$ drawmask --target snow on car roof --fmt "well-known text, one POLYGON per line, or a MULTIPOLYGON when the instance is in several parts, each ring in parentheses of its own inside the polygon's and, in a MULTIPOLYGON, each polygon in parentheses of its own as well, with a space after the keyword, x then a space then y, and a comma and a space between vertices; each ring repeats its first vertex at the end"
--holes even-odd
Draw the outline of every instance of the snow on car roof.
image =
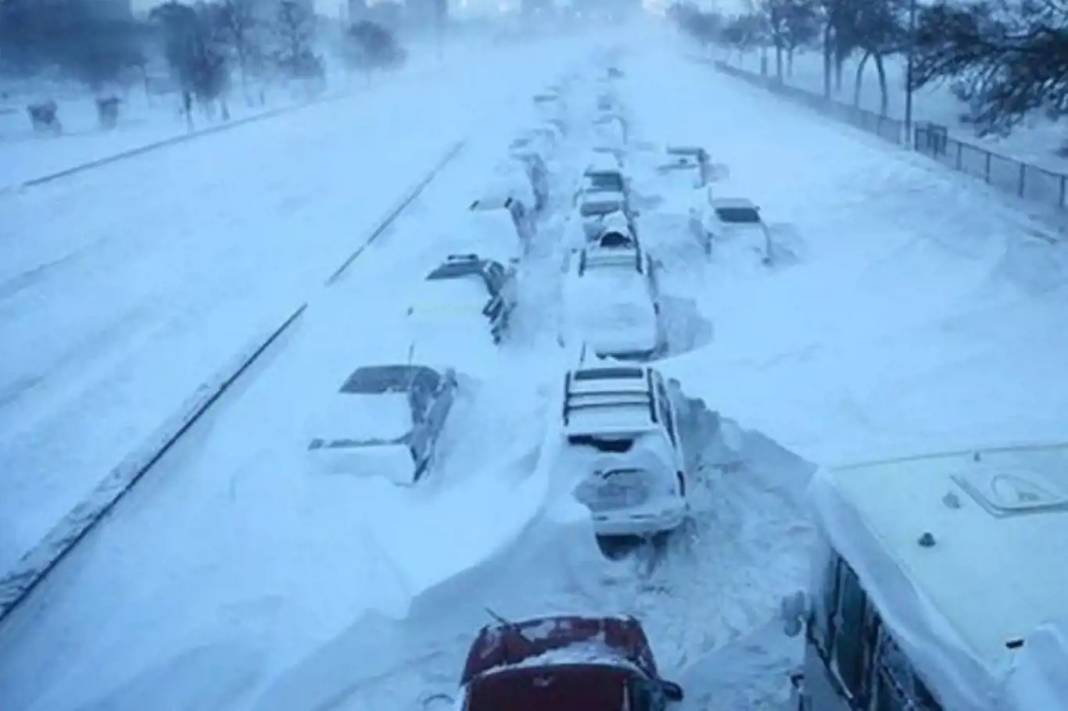
POLYGON ((590 161, 585 172, 587 175, 593 173, 618 173, 621 169, 621 164, 615 154, 603 151, 596 151, 592 153, 590 161))
POLYGON ((563 413, 565 430, 568 435, 604 432, 639 432, 651 430, 657 424, 651 384, 651 371, 647 368, 610 367, 606 368, 592 368, 569 372, 565 377, 565 395, 563 413))
POLYGON ((360 443, 387 443, 394 442, 411 432, 413 425, 411 402, 407 393, 391 391, 379 393, 346 393, 332 398, 316 424, 315 436, 329 441, 344 440, 360 443))
MULTIPOLYGON (((637 620, 627 617, 604 617, 553 616, 483 627, 470 649, 460 683, 464 685, 477 676, 496 669, 513 668, 530 660, 540 658, 543 663, 550 663, 552 651, 562 655, 566 650, 595 643, 601 659, 611 655, 621 661, 628 661, 653 678, 657 675, 655 663, 645 635, 637 620)), ((574 663, 574 659, 558 655, 559 663, 574 663)))
POLYGON ((812 494, 819 521, 832 544, 854 568, 888 626, 935 687, 944 694, 947 707, 969 707, 971 694, 990 693, 1019 662, 1016 651, 1039 626, 1052 621, 1068 622, 1068 466, 1068 443, 1054 446, 1014 447, 909 458, 820 472, 813 483, 812 494), (945 679, 939 679, 938 669, 951 668, 945 679))

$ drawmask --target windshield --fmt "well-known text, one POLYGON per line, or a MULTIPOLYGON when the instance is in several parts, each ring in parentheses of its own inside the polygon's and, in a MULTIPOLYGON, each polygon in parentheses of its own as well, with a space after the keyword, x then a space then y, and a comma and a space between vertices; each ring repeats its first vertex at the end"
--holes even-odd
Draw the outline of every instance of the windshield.
POLYGON ((625 187, 624 182, 619 173, 609 172, 595 172, 586 174, 590 187, 595 190, 609 190, 619 192, 623 192, 625 187))
POLYGON ((722 207, 716 209, 716 213, 720 220, 726 223, 749 224, 755 224, 761 222, 760 218, 759 211, 753 208, 747 207, 722 207))

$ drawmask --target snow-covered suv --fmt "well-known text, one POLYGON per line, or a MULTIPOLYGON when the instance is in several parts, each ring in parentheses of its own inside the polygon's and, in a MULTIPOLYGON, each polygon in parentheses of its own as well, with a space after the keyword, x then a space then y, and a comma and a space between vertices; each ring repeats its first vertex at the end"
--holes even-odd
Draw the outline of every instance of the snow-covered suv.
POLYGON ((353 372, 343 385, 322 419, 323 426, 334 430, 310 441, 309 450, 321 465, 333 472, 384 476, 398 484, 410 484, 419 480, 432 466, 438 440, 452 406, 457 382, 452 370, 441 372, 422 365, 384 365, 362 367, 353 372))
POLYGON ((522 251, 528 250, 534 238, 535 226, 532 216, 522 201, 512 197, 492 197, 476 200, 470 206, 470 221, 471 234, 466 236, 470 240, 474 251, 483 253, 489 248, 494 256, 506 252, 510 257, 498 261, 506 262, 522 251), (514 243, 510 240, 518 240, 520 250, 514 249, 514 243))
MULTIPOLYGON (((476 314, 487 319, 494 343, 500 343, 508 328, 510 316, 516 304, 515 271, 493 260, 481 259, 475 254, 462 255, 452 255, 426 277, 425 299, 421 305, 411 307, 410 314, 418 307, 435 313, 447 312, 465 317, 476 314)), ((455 331, 450 334, 453 338, 459 337, 455 331)))
POLYGON ((650 645, 639 622, 632 617, 595 617, 557 616, 496 624, 482 629, 470 649, 461 679, 461 696, 456 711, 666 711, 668 704, 684 699, 681 686, 660 677, 650 645))
POLYGON ((568 445, 563 454, 567 458, 565 470, 575 473, 577 485, 574 491, 576 498, 590 509, 596 533, 600 536, 647 536, 674 530, 683 523, 690 511, 686 493, 689 489, 675 407, 660 372, 648 367, 613 366, 578 369, 567 373, 562 417, 564 434, 568 445))
POLYGON ((746 198, 714 198, 710 196, 700 220, 705 250, 710 255, 715 249, 738 250, 756 254, 762 262, 766 263, 770 260, 771 246, 770 234, 762 219, 759 207, 746 198))
POLYGON ((599 356, 623 359, 649 359, 661 351, 664 340, 659 320, 659 293, 653 262, 637 245, 618 245, 606 247, 589 246, 579 251, 573 261, 573 278, 567 282, 566 305, 569 331, 564 337, 573 336, 583 342, 599 356))

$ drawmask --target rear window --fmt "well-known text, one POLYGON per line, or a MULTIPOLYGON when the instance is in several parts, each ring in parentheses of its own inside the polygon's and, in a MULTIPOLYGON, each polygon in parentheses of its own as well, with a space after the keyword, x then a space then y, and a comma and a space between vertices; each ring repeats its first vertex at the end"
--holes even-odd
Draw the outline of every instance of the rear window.
POLYGON ((604 379, 611 379, 628 378, 639 379, 643 377, 643 370, 636 368, 621 368, 601 368, 578 371, 573 374, 573 379, 579 381, 584 381, 604 379))
POLYGON ((634 438, 606 438, 589 435, 572 435, 568 440, 570 444, 578 446, 590 446, 601 452, 618 453, 625 453, 631 450, 634 444, 634 438))
POLYGON ((620 176, 614 173, 590 173, 588 177, 591 187, 598 190, 609 190, 619 192, 623 192, 624 188, 624 184, 620 176))
POLYGON ((725 223, 760 223, 760 218, 758 210, 748 207, 726 207, 716 209, 717 216, 725 223))

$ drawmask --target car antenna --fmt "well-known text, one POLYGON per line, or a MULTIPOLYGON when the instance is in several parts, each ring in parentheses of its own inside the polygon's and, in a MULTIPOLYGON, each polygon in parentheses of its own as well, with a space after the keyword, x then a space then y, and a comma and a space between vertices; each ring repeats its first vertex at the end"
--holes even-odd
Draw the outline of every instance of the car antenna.
POLYGON ((488 607, 484 607, 485 611, 496 621, 500 624, 506 626, 515 626, 515 623, 503 617, 487 606, 488 607))

